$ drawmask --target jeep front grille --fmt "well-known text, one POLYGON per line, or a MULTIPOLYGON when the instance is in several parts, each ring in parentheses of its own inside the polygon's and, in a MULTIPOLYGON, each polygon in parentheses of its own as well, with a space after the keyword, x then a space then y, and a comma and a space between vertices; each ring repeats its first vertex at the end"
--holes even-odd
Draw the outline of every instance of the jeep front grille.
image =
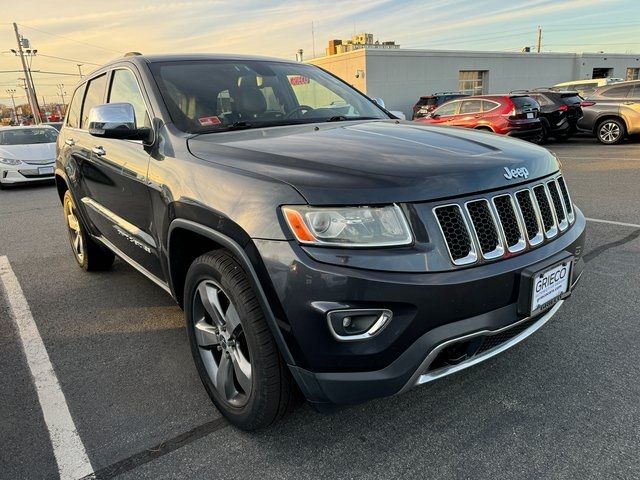
POLYGON ((539 245, 566 230, 575 218, 574 211, 564 179, 560 176, 545 182, 540 182, 514 192, 501 193, 491 197, 474 199, 464 202, 464 208, 457 203, 435 206, 433 210, 452 261, 456 265, 467 265, 477 262, 481 255, 484 260, 491 260, 514 254, 539 245))

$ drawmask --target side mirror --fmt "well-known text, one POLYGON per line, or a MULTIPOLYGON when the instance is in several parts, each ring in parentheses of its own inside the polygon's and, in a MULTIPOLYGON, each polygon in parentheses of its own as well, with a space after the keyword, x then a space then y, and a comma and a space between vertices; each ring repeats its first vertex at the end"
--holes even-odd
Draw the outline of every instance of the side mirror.
POLYGON ((137 128, 135 116, 135 111, 132 105, 128 103, 111 103, 94 106, 89 113, 89 133, 93 136, 104 138, 124 139, 135 140, 148 140, 152 131, 147 127, 137 128))
POLYGON ((436 119, 440 117, 440 114, 433 112, 429 114, 429 116, 434 119, 436 119))
POLYGON ((378 97, 373 97, 372 100, 378 105, 383 108, 385 108, 385 104, 382 98, 378 97))

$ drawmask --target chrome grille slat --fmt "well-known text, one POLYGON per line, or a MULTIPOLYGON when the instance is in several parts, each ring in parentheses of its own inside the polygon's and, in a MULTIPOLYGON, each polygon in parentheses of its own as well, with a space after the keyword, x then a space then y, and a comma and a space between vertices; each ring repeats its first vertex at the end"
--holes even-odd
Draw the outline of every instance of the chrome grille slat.
POLYGON ((465 207, 471 221, 470 223, 476 240, 485 259, 498 258, 504 254, 504 247, 503 242, 498 230, 496 219, 488 201, 484 199, 470 201, 466 203, 465 207))
POLYGON ((560 230, 563 231, 568 227, 567 213, 565 209, 564 205, 561 199, 559 191, 558 186, 555 180, 550 180, 546 185, 551 198, 556 216, 557 223, 560 230))
POLYGON ((479 259, 494 260, 538 246, 567 230, 575 219, 575 212, 563 176, 556 176, 513 192, 506 192, 495 195, 468 200, 464 204, 452 203, 435 206, 433 212, 452 262, 459 266, 476 263, 479 259))
POLYGON ((477 254, 474 242, 471 236, 469 227, 466 219, 463 214, 461 207, 457 204, 441 205, 433 209, 437 219, 440 230, 444 238, 452 262, 456 265, 465 265, 473 263, 477 261, 477 254))
POLYGON ((558 176, 557 181, 562 195, 562 199, 567 213, 569 223, 573 223, 575 216, 571 199, 565 182, 563 176, 558 176))
POLYGON ((558 232, 556 221, 548 194, 544 184, 540 184, 533 187, 533 192, 536 203, 541 216, 543 226, 546 238, 551 238, 556 236, 558 232))
POLYGON ((525 230, 527 234, 527 239, 530 245, 534 246, 542 242, 544 238, 542 223, 539 212, 535 204, 530 189, 526 189, 515 192, 516 203, 520 212, 521 217, 525 226, 525 230))

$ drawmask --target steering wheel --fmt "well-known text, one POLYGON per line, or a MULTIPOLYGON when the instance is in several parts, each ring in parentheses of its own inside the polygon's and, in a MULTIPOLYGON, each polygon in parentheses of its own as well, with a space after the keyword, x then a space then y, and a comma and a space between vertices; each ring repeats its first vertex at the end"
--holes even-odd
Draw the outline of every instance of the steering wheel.
POLYGON ((300 112, 304 111, 308 112, 313 110, 315 109, 307 105, 300 105, 285 115, 284 119, 289 119, 300 112))

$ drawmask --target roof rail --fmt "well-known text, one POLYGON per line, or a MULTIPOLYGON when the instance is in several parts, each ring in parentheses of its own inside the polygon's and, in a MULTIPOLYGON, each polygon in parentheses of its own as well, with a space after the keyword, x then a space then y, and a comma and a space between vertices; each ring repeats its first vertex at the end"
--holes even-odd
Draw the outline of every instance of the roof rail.
POLYGON ((437 95, 454 94, 463 94, 464 96, 464 93, 460 91, 446 91, 442 92, 437 92, 432 95, 437 95))

